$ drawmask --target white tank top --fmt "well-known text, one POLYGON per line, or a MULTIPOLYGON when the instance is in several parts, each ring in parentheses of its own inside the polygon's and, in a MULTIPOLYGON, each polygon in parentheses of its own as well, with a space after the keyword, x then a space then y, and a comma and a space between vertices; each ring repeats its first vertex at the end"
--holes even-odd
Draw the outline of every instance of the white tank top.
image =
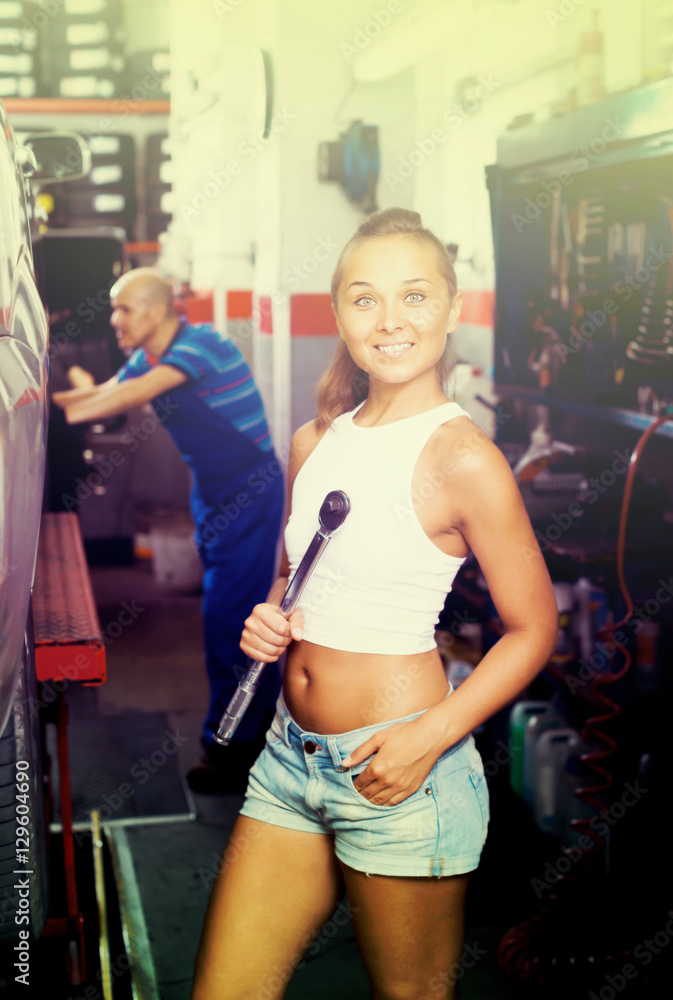
POLYGON ((458 416, 469 416, 457 403, 448 402, 428 411, 380 426, 360 427, 352 419, 361 407, 337 417, 299 471, 292 491, 292 512, 284 535, 290 566, 293 574, 318 528, 318 512, 328 492, 341 489, 350 497, 351 507, 344 524, 333 536, 316 566, 299 603, 305 618, 304 639, 318 645, 357 653, 414 654, 435 649, 434 630, 455 576, 465 559, 443 553, 428 537, 417 518, 416 507, 440 485, 437 480, 420 483, 416 496, 412 495, 412 476, 421 451, 437 427, 458 416))

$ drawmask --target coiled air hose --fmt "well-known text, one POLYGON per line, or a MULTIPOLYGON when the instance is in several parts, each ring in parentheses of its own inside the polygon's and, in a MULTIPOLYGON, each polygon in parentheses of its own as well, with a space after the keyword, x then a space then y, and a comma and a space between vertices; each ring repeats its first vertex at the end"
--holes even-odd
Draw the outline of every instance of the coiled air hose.
MULTIPOLYGON (((530 986, 553 984, 563 992, 572 987, 582 987, 595 976, 598 966, 609 967, 628 958, 625 954, 617 956, 611 952, 599 957, 587 953, 586 946, 581 954, 573 954, 571 949, 562 949, 559 944, 566 939, 563 930, 578 912, 570 888, 581 888, 583 878, 600 876, 605 839, 594 829, 595 817, 572 820, 572 826, 592 840, 591 847, 562 848, 565 855, 573 854, 570 874, 561 874, 539 912, 508 931, 500 940, 497 961, 509 979, 530 986)), ((620 714, 619 705, 603 690, 623 678, 631 667, 632 658, 627 648, 614 639, 614 633, 629 621, 634 611, 634 605, 625 580, 624 563, 627 523, 634 482, 642 454, 649 439, 666 422, 673 419, 673 412, 657 418, 642 434, 632 452, 626 478, 619 519, 616 559, 618 584, 627 609, 621 621, 607 624, 597 632, 597 636, 606 637, 623 658, 621 669, 596 671, 583 695, 599 711, 587 719, 581 731, 582 740, 592 748, 580 758, 596 778, 595 783, 576 789, 576 797, 599 811, 605 810, 605 803, 598 796, 605 793, 613 784, 613 777, 606 764, 617 748, 616 741, 601 728, 620 714)), ((588 944, 579 933, 575 939, 588 944)), ((591 903, 590 889, 587 902, 591 903)))

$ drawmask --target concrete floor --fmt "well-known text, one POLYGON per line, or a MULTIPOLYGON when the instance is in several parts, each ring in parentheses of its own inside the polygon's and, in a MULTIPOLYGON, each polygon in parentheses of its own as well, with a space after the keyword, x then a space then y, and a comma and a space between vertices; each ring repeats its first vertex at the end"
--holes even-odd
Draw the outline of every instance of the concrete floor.
MULTIPOLYGON (((139 614, 107 648, 108 680, 95 691, 100 714, 165 711, 172 730, 177 730, 185 740, 178 752, 181 769, 186 772, 200 754, 199 735, 207 698, 201 631, 200 596, 167 594, 154 581, 149 563, 141 560, 133 567, 93 567, 91 576, 103 629, 118 618, 124 601, 132 605, 139 614)), ((127 828, 149 934, 161 1000, 188 1000, 194 959, 212 882, 211 878, 242 802, 242 796, 194 796, 197 820, 132 826, 127 828)), ((472 879, 466 942, 479 957, 461 981, 462 1000, 505 1000, 519 996, 497 969, 497 940, 512 922, 507 911, 507 875, 499 888, 496 858, 472 879)), ((349 922, 334 933, 334 923, 305 965, 296 972, 287 992, 287 1000, 339 1000, 369 1000, 367 980, 349 922)))

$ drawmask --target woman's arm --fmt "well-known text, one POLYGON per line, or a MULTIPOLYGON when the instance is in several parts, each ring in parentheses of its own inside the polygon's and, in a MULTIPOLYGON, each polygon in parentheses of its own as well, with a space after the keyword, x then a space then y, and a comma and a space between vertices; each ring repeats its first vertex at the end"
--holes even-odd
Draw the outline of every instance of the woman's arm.
MULTIPOLYGON (((302 638, 303 616, 300 609, 295 609, 287 620, 278 610, 289 581, 290 568, 286 550, 283 546, 278 579, 274 582, 265 603, 256 605, 245 624, 240 645, 244 653, 253 659, 265 662, 275 662, 291 642, 302 638)), ((292 437, 288 462, 286 518, 283 531, 291 512, 291 501, 294 482, 300 469, 319 441, 324 432, 318 432, 313 420, 300 428, 292 437)))
POLYGON ((440 458, 442 502, 447 513, 445 524, 446 533, 460 532, 474 553, 482 569, 505 632, 470 675, 450 697, 433 706, 415 720, 389 726, 368 739, 342 762, 347 767, 377 754, 357 780, 356 788, 378 804, 396 805, 418 789, 442 753, 516 697, 545 665, 557 642, 557 611, 551 582, 516 483, 504 456, 486 435, 476 434, 469 426, 463 431, 454 429, 446 438, 450 446, 440 458))
POLYGON ((462 453, 445 485, 451 496, 452 526, 460 531, 476 557, 487 583, 491 596, 504 627, 504 634, 485 656, 473 672, 448 699, 425 713, 424 720, 430 729, 435 728, 434 738, 441 753, 517 697, 546 664, 556 645, 558 614, 550 578, 515 480, 506 460, 498 448, 484 437, 475 445, 473 437, 471 446, 462 453))

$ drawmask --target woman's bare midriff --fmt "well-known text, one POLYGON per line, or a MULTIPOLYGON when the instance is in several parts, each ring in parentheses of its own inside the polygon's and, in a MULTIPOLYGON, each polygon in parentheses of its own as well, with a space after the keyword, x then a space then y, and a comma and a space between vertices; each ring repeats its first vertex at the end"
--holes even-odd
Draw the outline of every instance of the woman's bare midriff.
POLYGON ((283 682, 284 698, 291 715, 304 730, 322 734, 338 734, 371 725, 385 723, 429 708, 443 699, 450 688, 437 650, 411 655, 360 654, 337 650, 303 641, 291 645, 288 652, 283 682))

